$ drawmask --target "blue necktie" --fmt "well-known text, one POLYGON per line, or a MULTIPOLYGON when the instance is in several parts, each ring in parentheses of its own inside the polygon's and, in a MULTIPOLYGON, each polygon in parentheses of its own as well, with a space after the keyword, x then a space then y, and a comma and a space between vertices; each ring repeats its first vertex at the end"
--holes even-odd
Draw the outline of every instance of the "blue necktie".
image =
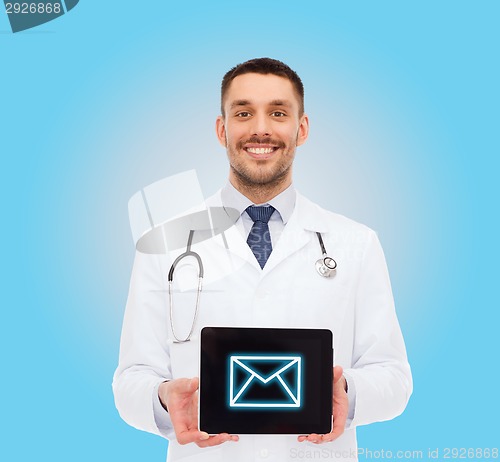
POLYGON ((268 225, 268 221, 275 210, 272 206, 251 206, 246 209, 246 211, 254 223, 248 236, 247 242, 262 269, 266 263, 272 251, 271 239, 268 225))

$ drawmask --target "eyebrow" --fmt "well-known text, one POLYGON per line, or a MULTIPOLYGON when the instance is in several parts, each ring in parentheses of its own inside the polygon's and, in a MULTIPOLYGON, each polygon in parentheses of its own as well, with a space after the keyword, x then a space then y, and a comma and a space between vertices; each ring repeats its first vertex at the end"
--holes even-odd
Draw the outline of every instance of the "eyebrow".
POLYGON ((289 101, 285 100, 278 100, 280 99, 271 101, 270 105, 273 106, 282 106, 289 107, 292 105, 289 101))
POLYGON ((250 103, 250 101, 248 100, 236 100, 232 102, 230 108, 233 109, 234 107, 245 106, 249 105, 250 103))
MULTIPOLYGON (((232 102, 230 108, 232 109, 236 107, 246 106, 251 105, 251 101, 242 99, 240 100, 236 100, 232 102)), ((269 104, 271 106, 282 106, 289 107, 292 105, 289 101, 285 100, 277 99, 276 100, 272 100, 269 104)))

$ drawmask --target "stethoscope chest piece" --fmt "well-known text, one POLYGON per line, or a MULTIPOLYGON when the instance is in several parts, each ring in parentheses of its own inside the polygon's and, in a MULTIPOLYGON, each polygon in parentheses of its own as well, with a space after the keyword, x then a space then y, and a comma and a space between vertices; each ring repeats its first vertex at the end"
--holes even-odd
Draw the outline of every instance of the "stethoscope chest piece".
POLYGON ((326 256, 316 261, 315 266, 318 273, 322 276, 327 278, 329 277, 333 277, 336 273, 337 264, 335 260, 330 257, 326 256))
POLYGON ((327 253, 320 233, 316 233, 323 253, 323 257, 316 261, 315 265, 316 271, 317 269, 318 274, 326 278, 332 277, 336 274, 337 264, 335 260, 327 255, 327 253))

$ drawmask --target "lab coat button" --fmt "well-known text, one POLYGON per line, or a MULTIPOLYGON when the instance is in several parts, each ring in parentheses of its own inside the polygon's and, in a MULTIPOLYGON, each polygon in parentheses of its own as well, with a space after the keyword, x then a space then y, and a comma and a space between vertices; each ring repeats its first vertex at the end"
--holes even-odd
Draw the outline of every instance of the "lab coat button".
POLYGON ((262 448, 264 449, 261 449, 259 454, 261 458, 267 458, 269 454, 269 453, 268 449, 262 448))

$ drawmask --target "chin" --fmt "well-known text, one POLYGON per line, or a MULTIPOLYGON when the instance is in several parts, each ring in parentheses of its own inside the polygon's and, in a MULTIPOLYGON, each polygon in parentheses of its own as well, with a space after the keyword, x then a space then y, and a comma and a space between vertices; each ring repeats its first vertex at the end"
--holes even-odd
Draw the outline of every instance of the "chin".
POLYGON ((288 175, 289 169, 284 170, 286 171, 278 172, 254 172, 252 173, 247 171, 241 172, 236 172, 237 178, 244 184, 248 186, 269 186, 282 184, 287 179, 288 175))

